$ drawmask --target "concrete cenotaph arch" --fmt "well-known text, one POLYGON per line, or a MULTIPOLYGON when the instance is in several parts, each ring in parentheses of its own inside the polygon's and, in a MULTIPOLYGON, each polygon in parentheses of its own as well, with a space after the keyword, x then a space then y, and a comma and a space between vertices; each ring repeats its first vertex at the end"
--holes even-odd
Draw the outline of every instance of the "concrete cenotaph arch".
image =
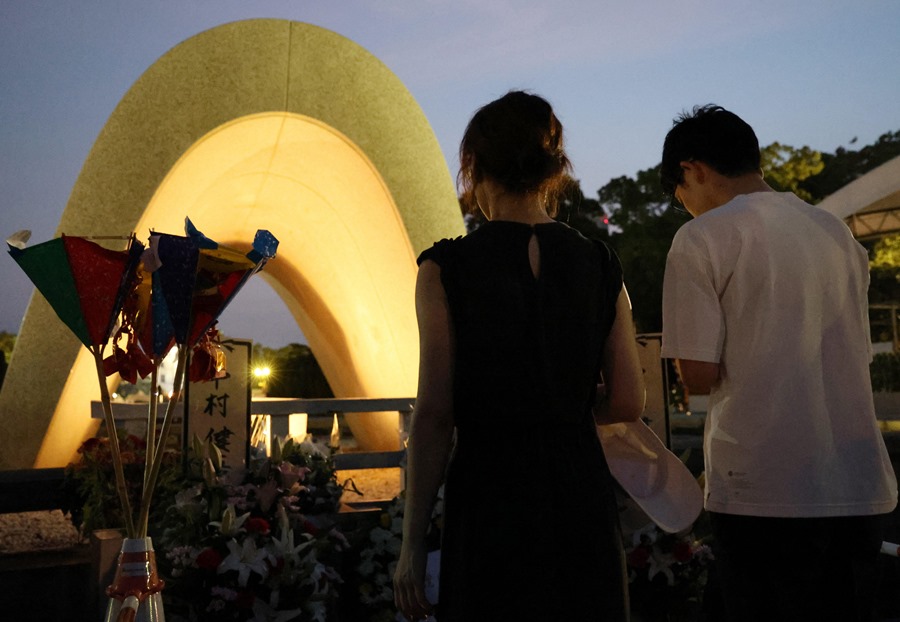
MULTIPOLYGON (((353 42, 319 27, 275 18, 229 23, 194 36, 167 52, 137 80, 112 113, 86 160, 61 219, 57 234, 100 236, 136 234, 144 240, 151 229, 181 234, 186 215, 211 239, 236 248, 247 247, 257 229, 269 229, 280 241, 278 255, 259 276, 275 289, 303 331, 337 397, 404 397, 416 393, 418 345, 414 306, 415 256, 438 239, 465 233, 451 177, 429 123, 409 92, 384 64, 353 42)), ((100 397, 91 357, 59 320, 39 293, 31 298, 0 397, 0 469, 62 466, 72 460, 80 443, 97 431, 98 422, 90 418, 89 402, 100 397)), ((372 450, 397 448, 397 413, 383 413, 349 420, 361 445, 372 450)), ((267 321, 267 309, 260 308, 259 322, 267 321)))

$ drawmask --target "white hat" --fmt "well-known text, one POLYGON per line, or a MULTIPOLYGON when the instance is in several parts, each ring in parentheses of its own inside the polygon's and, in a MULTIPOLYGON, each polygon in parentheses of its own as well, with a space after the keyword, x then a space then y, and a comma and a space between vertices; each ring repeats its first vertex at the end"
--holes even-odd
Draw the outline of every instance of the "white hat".
POLYGON ((626 492, 657 525, 666 532, 675 533, 690 527, 699 515, 703 505, 703 493, 697 481, 682 461, 669 450, 649 427, 641 421, 599 425, 598 432, 611 473, 626 492))

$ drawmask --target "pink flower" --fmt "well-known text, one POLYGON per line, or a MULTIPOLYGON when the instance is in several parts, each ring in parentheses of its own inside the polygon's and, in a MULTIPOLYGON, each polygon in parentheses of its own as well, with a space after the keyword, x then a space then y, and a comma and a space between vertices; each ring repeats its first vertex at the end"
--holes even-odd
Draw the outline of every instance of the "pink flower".
POLYGON ((282 477, 283 487, 286 489, 290 489, 298 482, 303 480, 310 469, 306 467, 300 467, 284 460, 278 467, 282 477))
POLYGON ((257 497, 260 508, 263 512, 268 512, 277 498, 280 492, 277 485, 273 480, 269 480, 263 485, 258 487, 257 493, 257 497))

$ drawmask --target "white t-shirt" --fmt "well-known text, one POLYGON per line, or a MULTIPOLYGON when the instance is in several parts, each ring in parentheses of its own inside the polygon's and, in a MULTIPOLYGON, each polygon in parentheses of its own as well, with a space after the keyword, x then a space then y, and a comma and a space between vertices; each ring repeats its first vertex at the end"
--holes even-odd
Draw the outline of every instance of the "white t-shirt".
POLYGON ((685 224, 676 234, 668 256, 664 282, 662 357, 720 363, 721 381, 710 394, 704 442, 706 469, 706 506, 708 510, 741 515, 799 517, 866 515, 890 512, 897 503, 897 482, 875 417, 868 367, 871 355, 867 307, 868 257, 841 220, 787 193, 761 192, 741 196, 685 224))

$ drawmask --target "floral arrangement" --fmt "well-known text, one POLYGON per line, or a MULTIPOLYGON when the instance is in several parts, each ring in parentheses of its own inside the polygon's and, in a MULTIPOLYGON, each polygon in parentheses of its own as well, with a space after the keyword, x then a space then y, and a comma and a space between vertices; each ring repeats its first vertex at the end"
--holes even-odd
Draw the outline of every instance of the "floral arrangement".
MULTIPOLYGON (((701 604, 713 555, 705 538, 697 538, 694 531, 677 534, 663 533, 654 523, 631 533, 631 541, 626 543, 626 557, 629 579, 632 610, 647 620, 694 620, 701 604)), ((703 526, 698 523, 695 528, 703 526)))
MULTIPOLYGON (((335 523, 343 490, 337 480, 330 448, 312 440, 275 442, 270 456, 255 451, 247 469, 223 469, 220 450, 211 442, 205 444, 195 437, 185 463, 181 450, 167 449, 156 492, 158 500, 147 527, 153 540, 159 571, 166 584, 162 593, 167 618, 171 621, 197 621, 324 622, 335 605, 342 580, 337 570, 349 544, 335 523)), ((123 525, 120 506, 112 502, 117 494, 108 438, 91 438, 79 448, 79 460, 66 468, 66 486, 72 520, 85 533, 102 528, 119 528, 123 525)), ((121 434, 118 441, 127 482, 139 482, 145 466, 146 444, 138 436, 121 434)), ((128 495, 139 499, 140 484, 130 485, 128 495)))
MULTIPOLYGON (((66 467, 63 490, 64 508, 70 515, 72 522, 84 537, 96 529, 120 528, 125 524, 120 505, 114 502, 117 495, 115 477, 113 471, 111 443, 109 437, 93 437, 85 441, 77 451, 79 459, 66 467)), ((134 504, 139 502, 142 491, 141 478, 145 470, 147 443, 136 435, 118 432, 118 445, 129 499, 134 504)), ((156 491, 160 502, 153 509, 150 520, 156 520, 165 507, 174 497, 180 483, 181 452, 168 446, 163 453, 163 463, 156 491)))
MULTIPOLYGON (((380 514, 377 521, 369 531, 362 543, 358 561, 355 567, 356 593, 368 622, 390 622, 404 619, 394 605, 392 581, 402 542, 402 531, 405 497, 401 492, 401 496, 394 498, 380 514)), ((439 549, 443 512, 443 487, 438 494, 428 532, 428 549, 433 556, 439 549)), ((426 590, 436 592, 437 585, 430 574, 426 579, 426 590)))
POLYGON ((195 438, 187 477, 163 519, 154 538, 160 570, 167 583, 163 595, 169 620, 229 621, 234 620, 324 622, 330 609, 335 605, 341 578, 337 570, 340 555, 349 545, 334 523, 342 492, 337 482, 329 448, 311 441, 276 443, 271 457, 257 456, 243 473, 223 471, 217 448, 211 444, 204 446, 195 438))

